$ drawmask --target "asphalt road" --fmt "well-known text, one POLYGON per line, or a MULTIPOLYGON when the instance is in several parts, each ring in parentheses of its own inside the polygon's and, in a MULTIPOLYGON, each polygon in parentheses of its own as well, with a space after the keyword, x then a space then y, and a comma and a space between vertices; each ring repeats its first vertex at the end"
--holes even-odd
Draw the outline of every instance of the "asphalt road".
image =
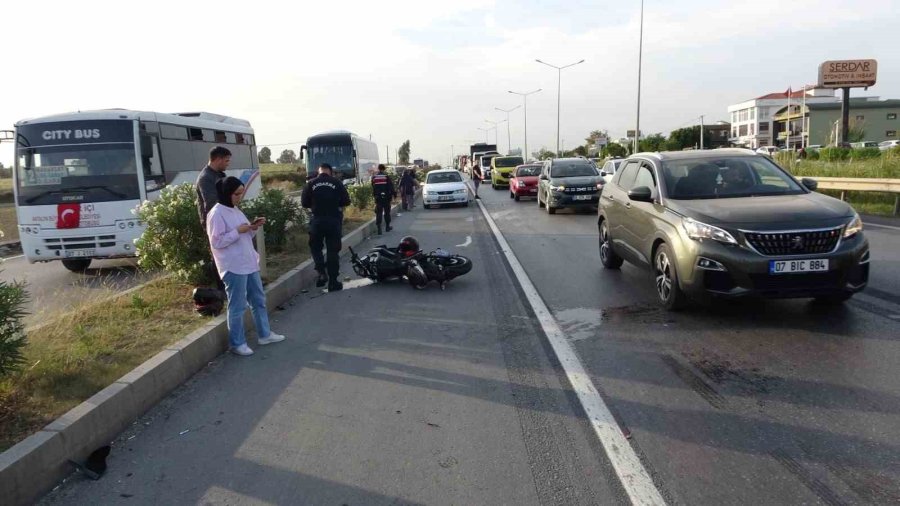
MULTIPOLYGON (((106 477, 94 483, 77 475, 43 500, 45 504, 328 504, 340 505, 419 504, 621 504, 626 497, 597 440, 548 350, 537 321, 527 308, 478 207, 413 211, 395 219, 395 229, 382 240, 394 244, 405 234, 414 234, 425 248, 442 247, 471 257, 475 268, 442 292, 435 284, 420 292, 401 282, 376 284, 353 282, 343 292, 302 294, 273 316, 273 329, 289 336, 286 342, 259 348, 253 357, 222 356, 126 431, 115 443, 106 477)), ((353 276, 346 263, 342 271, 353 276)))
POLYGON ((599 264, 596 213, 576 214, 564 210, 551 217, 533 201, 513 202, 506 192, 486 188, 479 193, 544 300, 574 343, 583 362, 622 425, 633 434, 632 441, 661 488, 678 504, 883 504, 900 502, 900 382, 897 372, 900 346, 900 230, 871 226, 867 230, 873 254, 871 288, 837 310, 823 310, 807 300, 779 301, 741 301, 696 307, 680 313, 668 313, 656 307, 652 276, 626 264, 620 271, 607 271, 599 264))
POLYGON ((0 264, 0 280, 8 282, 18 281, 27 283, 26 288, 31 298, 27 308, 29 314, 26 319, 26 325, 35 325, 53 315, 69 311, 82 305, 96 302, 149 280, 153 276, 136 269, 136 260, 130 259, 93 261, 90 269, 84 273, 73 273, 64 268, 60 262, 29 264, 23 256, 19 255, 8 258, 0 264))

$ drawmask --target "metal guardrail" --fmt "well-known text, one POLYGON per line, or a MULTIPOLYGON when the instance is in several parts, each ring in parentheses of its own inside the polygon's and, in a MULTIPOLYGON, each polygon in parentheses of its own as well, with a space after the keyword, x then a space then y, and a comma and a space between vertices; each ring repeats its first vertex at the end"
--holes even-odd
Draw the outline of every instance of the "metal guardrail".
POLYGON ((819 189, 836 190, 841 191, 840 199, 845 201, 845 193, 848 191, 860 191, 865 192, 869 191, 889 193, 895 193, 895 199, 893 215, 897 216, 900 212, 900 179, 849 178, 831 177, 822 177, 808 176, 812 179, 817 180, 819 189))

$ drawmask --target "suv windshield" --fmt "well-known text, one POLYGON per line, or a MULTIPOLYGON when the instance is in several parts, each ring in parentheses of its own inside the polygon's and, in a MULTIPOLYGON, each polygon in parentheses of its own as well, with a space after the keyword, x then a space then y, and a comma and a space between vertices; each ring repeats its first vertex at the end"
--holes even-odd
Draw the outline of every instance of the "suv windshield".
POLYGON ((694 199, 726 198, 802 194, 806 191, 790 176, 766 157, 740 157, 702 158, 666 161, 661 165, 668 198, 689 200, 694 199))
POLYGON ((591 163, 584 161, 573 161, 571 162, 553 162, 551 169, 550 177, 555 178, 575 177, 596 176, 598 175, 597 171, 591 163))
POLYGON ((541 170, 541 166, 537 165, 532 165, 528 166, 522 166, 517 169, 516 176, 522 177, 529 176, 539 176, 541 170))
POLYGON ((448 183, 461 182, 462 180, 460 174, 457 172, 443 172, 439 173, 433 172, 428 174, 426 184, 433 184, 448 183))

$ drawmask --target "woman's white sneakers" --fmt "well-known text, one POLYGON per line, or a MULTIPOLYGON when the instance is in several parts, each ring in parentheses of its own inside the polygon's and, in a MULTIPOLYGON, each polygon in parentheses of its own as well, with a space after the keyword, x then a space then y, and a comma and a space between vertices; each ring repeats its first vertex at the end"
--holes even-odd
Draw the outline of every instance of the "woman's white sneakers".
POLYGON ((266 345, 283 341, 285 338, 285 336, 272 332, 265 338, 258 338, 258 345, 266 345))
POLYGON ((251 356, 254 352, 247 344, 243 344, 235 348, 230 349, 234 354, 242 356, 251 356))

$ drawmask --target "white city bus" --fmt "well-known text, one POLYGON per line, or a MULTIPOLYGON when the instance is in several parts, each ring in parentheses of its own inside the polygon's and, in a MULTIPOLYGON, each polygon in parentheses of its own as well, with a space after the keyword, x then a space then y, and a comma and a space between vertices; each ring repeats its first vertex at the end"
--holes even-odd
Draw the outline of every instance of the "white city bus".
POLYGON ((308 152, 306 164, 309 178, 314 177, 320 164, 327 163, 332 166, 336 177, 345 181, 367 182, 376 171, 379 163, 379 150, 374 142, 356 135, 348 131, 336 130, 311 136, 301 148, 300 159, 304 158, 304 151, 308 152))
POLYGON ((14 192, 22 250, 29 263, 60 260, 67 269, 78 272, 88 268, 92 260, 135 256, 134 241, 142 234, 143 226, 131 212, 142 201, 156 199, 166 186, 193 182, 207 162, 209 150, 215 146, 224 146, 233 153, 228 173, 245 181, 247 199, 259 195, 259 167, 253 129, 247 121, 204 112, 170 114, 124 110, 103 110, 56 115, 20 121, 15 126, 15 152, 14 192))

